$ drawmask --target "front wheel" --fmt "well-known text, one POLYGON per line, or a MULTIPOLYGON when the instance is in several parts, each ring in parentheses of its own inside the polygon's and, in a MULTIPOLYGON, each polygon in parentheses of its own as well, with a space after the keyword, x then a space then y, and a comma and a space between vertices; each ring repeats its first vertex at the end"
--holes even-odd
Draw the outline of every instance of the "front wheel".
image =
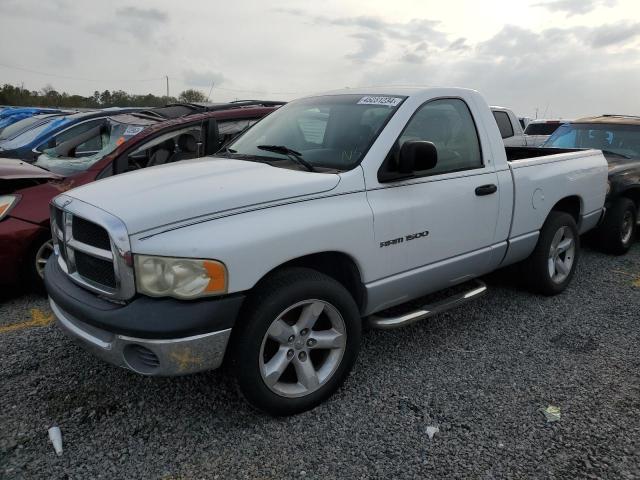
POLYGON ((46 264, 54 249, 52 237, 42 237, 34 244, 26 260, 27 262, 25 269, 25 279, 28 285, 28 287, 38 292, 44 292, 44 271, 46 264))
POLYGON ((240 390, 247 400, 256 407, 273 415, 291 415, 313 408, 331 395, 346 379, 357 357, 360 342, 361 322, 358 309, 352 297, 342 285, 330 277, 310 269, 292 268, 277 272, 261 283, 249 299, 242 319, 244 323, 234 335, 233 361, 240 390))
POLYGON ((555 295, 562 292, 569 284, 574 274, 580 252, 580 240, 575 220, 567 213, 551 211, 541 230, 538 242, 533 252, 525 264, 527 279, 532 289, 545 295, 555 295))

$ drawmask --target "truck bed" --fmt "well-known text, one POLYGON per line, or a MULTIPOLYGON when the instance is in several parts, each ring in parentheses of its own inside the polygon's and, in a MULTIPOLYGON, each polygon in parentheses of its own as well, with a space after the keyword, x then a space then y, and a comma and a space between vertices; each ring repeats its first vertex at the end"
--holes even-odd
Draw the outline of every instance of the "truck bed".
POLYGON ((532 158, 579 151, 580 149, 547 148, 540 147, 505 147, 506 154, 508 162, 515 162, 532 158))
POLYGON ((506 149, 514 187, 514 203, 513 218, 510 234, 511 238, 529 234, 540 230, 551 209, 563 198, 573 198, 580 217, 576 219, 582 233, 586 229, 593 227, 598 220, 606 192, 607 164, 601 151, 596 150, 523 147, 506 149))

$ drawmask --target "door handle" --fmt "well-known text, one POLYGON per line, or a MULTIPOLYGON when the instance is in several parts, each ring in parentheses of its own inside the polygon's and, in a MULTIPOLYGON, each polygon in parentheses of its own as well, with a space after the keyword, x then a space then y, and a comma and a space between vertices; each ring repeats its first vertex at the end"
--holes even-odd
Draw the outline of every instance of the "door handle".
POLYGON ((480 186, 475 189, 475 194, 478 196, 482 196, 489 195, 495 193, 498 189, 496 185, 492 184, 490 184, 486 185, 480 186))

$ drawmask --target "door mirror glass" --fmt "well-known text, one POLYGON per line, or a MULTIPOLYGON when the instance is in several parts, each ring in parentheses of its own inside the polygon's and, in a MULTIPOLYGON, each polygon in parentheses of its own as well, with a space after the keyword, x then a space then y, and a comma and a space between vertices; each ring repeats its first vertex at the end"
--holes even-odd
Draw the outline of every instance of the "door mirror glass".
POLYGON ((402 174, 411 174, 417 171, 421 171, 433 169, 437 164, 437 150, 434 144, 428 141, 407 141, 402 144, 400 149, 398 161, 398 172, 402 174))

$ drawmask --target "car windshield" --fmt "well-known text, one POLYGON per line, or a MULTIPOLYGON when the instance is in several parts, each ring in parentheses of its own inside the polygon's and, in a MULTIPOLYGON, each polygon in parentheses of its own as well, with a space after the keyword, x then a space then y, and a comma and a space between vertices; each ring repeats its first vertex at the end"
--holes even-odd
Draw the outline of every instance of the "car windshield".
POLYGON ((255 125, 244 134, 221 151, 217 156, 236 157, 257 161, 264 161, 274 165, 280 165, 283 160, 287 167, 305 169, 310 166, 314 169, 349 170, 360 162, 383 127, 406 97, 400 96, 366 95, 349 95, 331 95, 307 98, 292 102, 280 108, 255 125))
POLYGON ((63 132, 49 141, 34 164, 38 166, 62 175, 69 175, 84 171, 103 158, 129 139, 141 132, 149 126, 154 124, 158 121, 127 114, 110 117, 106 117, 81 123, 63 132))
POLYGON ((617 124, 583 124, 575 123, 563 125, 544 143, 543 147, 568 148, 585 148, 602 150, 630 158, 640 158, 640 126, 617 124))

